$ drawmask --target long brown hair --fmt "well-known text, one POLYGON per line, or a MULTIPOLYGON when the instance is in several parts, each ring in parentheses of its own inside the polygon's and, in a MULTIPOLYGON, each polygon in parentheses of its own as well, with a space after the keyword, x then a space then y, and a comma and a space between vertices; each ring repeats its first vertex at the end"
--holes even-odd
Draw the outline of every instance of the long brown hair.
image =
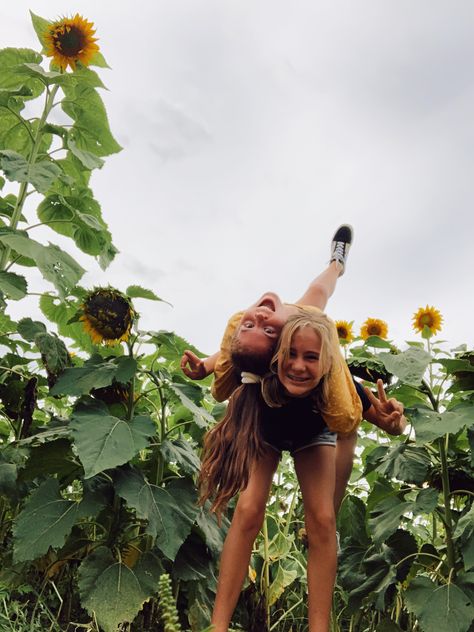
POLYGON ((204 504, 208 498, 212 502, 211 509, 220 517, 230 499, 240 491, 246 488, 253 463, 263 454, 264 450, 260 421, 264 402, 260 392, 260 383, 254 384, 242 384, 231 396, 224 418, 205 435, 202 462, 198 483, 200 490, 199 504, 204 504))

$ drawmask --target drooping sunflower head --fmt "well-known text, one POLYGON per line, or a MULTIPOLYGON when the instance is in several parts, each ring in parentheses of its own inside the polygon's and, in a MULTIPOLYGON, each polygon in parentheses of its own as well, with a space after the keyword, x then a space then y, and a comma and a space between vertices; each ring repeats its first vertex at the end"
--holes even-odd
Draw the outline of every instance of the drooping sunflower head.
POLYGON ((349 344, 353 341, 354 337, 353 328, 353 322, 350 322, 342 320, 334 321, 337 330, 339 341, 341 345, 345 345, 349 344))
POLYGON ((386 322, 380 319, 374 318, 368 318, 362 325, 360 333, 361 337, 365 340, 371 336, 377 336, 381 338, 386 339, 388 335, 388 326, 386 322))
POLYGON ((96 288, 87 295, 81 307, 82 312, 79 319, 83 322, 84 328, 88 333, 95 344, 105 343, 112 344, 127 340, 130 334, 132 324, 136 314, 128 297, 117 290, 112 288, 96 288))
POLYGON ((87 66, 90 63, 94 55, 99 51, 99 47, 96 42, 94 24, 90 22, 77 13, 74 17, 69 18, 65 17, 48 25, 48 27, 43 37, 45 47, 46 55, 53 58, 53 62, 63 70, 69 66, 75 71, 77 61, 87 66))
POLYGON ((429 327, 430 335, 434 335, 441 330, 443 318, 440 312, 436 309, 427 305, 425 308, 421 307, 413 316, 413 329, 421 334, 425 331, 425 327, 429 327))

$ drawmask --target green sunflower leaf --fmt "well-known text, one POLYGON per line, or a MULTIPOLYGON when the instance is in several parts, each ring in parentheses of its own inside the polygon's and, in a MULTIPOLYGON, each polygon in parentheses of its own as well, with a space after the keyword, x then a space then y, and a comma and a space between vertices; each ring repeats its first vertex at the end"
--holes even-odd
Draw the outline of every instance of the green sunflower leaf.
POLYGON ((273 605, 279 598, 287 587, 291 585, 296 578, 298 574, 296 570, 285 570, 282 565, 278 562, 276 574, 273 575, 274 578, 269 588, 268 605, 273 605))
POLYGON ((52 244, 45 246, 34 240, 29 238, 22 234, 8 232, 4 234, 0 234, 0 241, 11 248, 20 255, 30 258, 35 261, 36 265, 42 273, 43 278, 53 283, 62 298, 78 283, 85 271, 71 256, 57 246, 52 244))
POLYGON ((47 331, 45 326, 42 322, 33 320, 28 317, 22 319, 18 322, 17 329, 19 334, 26 340, 33 343, 37 334, 43 334, 47 331))
POLYGON ((34 63, 39 64, 43 57, 37 52, 31 49, 23 48, 5 48, 0 50, 0 66, 2 70, 0 77, 0 88, 11 90, 28 89, 31 94, 25 93, 22 96, 29 98, 35 98, 41 94, 45 88, 44 84, 36 78, 31 79, 21 74, 21 68, 23 63, 34 63))
MULTIPOLYGON (((217 559, 220 556, 224 542, 225 537, 228 526, 228 523, 223 525, 226 528, 219 527, 215 515, 209 511, 210 506, 208 502, 204 507, 200 507, 195 518, 197 526, 202 534, 207 546, 217 559)), ((224 516, 223 520, 224 524, 227 520, 224 516)))
POLYGON ((78 396, 90 393, 91 389, 109 386, 115 380, 125 383, 133 376, 136 370, 136 362, 133 358, 122 357, 104 361, 100 356, 92 356, 83 366, 67 368, 59 377, 57 382, 51 390, 51 395, 63 395, 78 396))
POLYGON ((101 628, 106 632, 116 632, 120 624, 133 621, 146 600, 153 596, 158 588, 158 580, 163 571, 160 559, 151 553, 144 554, 132 569, 123 563, 115 560, 110 550, 105 547, 99 547, 84 560, 79 569, 79 590, 82 604, 92 617, 94 615, 101 628))
POLYGON ((452 410, 439 413, 433 411, 429 409, 419 407, 412 413, 411 418, 412 423, 415 429, 416 441, 419 444, 424 444, 432 441, 447 434, 455 434, 467 426, 472 426, 473 422, 472 409, 472 405, 464 405, 452 410))
POLYGON ((124 469, 118 472, 116 483, 116 491, 126 501, 127 505, 135 510, 138 518, 148 520, 146 531, 156 540, 156 545, 169 560, 174 560, 181 546, 189 534, 198 510, 196 503, 196 493, 192 484, 184 479, 174 480, 164 488, 151 484, 138 470, 124 469))
POLYGON ((41 353, 44 364, 50 372, 57 374, 64 370, 66 366, 70 363, 69 355, 66 347, 64 343, 59 337, 54 334, 44 333, 40 333, 35 336, 35 343, 41 353))
POLYGON ((387 371, 395 375, 404 383, 413 386, 419 386, 426 370, 431 360, 431 355, 422 349, 412 347, 396 355, 383 352, 378 355, 378 359, 382 361, 387 371))
POLYGON ((137 453, 148 445, 149 438, 155 434, 155 426, 151 418, 146 416, 137 416, 130 421, 126 421, 108 414, 106 406, 101 402, 91 399, 80 402, 74 410, 70 426, 74 437, 76 450, 85 472, 85 478, 89 478, 102 471, 124 464, 133 458, 137 453))
MULTIPOLYGON (((194 403, 190 397, 196 393, 196 391, 192 384, 187 384, 171 383, 169 386, 182 403, 193 415, 194 421, 199 428, 205 428, 210 424, 214 424, 215 421, 211 414, 204 408, 194 403)), ((199 396, 202 397, 202 392, 198 392, 199 396)))
POLYGON ((39 40, 40 44, 44 47, 45 45, 45 41, 44 37, 51 23, 45 19, 35 14, 30 10, 30 14, 33 26, 39 40))
POLYGON ((12 150, 4 150, 0 152, 0 164, 8 180, 21 183, 26 182, 30 183, 41 193, 45 193, 59 177, 61 173, 61 168, 53 162, 47 160, 43 160, 30 165, 26 159, 20 154, 12 150))
POLYGON ((53 478, 49 478, 33 493, 26 502, 23 509, 16 519, 14 527, 14 559, 19 562, 36 559, 47 552, 49 547, 58 548, 64 545, 65 540, 76 520, 78 506, 77 502, 64 499, 60 494, 58 481, 53 478))
POLYGON ((405 594, 408 610, 416 615, 424 632, 468 632, 474 616, 474 609, 467 595, 453 583, 442 586, 438 586, 428 578, 423 576, 414 578, 405 594))
POLYGON ((160 450, 166 463, 177 463, 184 473, 194 475, 200 468, 201 462, 189 441, 183 438, 173 440, 165 439, 160 446, 160 450))
POLYGON ((105 161, 89 151, 81 149, 76 145, 75 141, 69 138, 67 142, 67 147, 73 154, 82 164, 85 168, 91 170, 102 167, 105 161))
POLYGON ((150 290, 137 285, 130 285, 126 290, 125 294, 131 298, 142 298, 150 300, 157 301, 167 302, 157 296, 154 292, 150 290))
POLYGON ((92 65, 99 67, 105 68, 109 68, 110 70, 110 66, 107 63, 103 55, 98 51, 96 51, 93 55, 89 63, 92 65))
POLYGON ((73 119, 74 123, 69 136, 75 143, 77 148, 90 152, 97 156, 101 157, 119 152, 122 148, 116 141, 111 133, 105 108, 101 98, 94 88, 78 83, 75 87, 69 86, 64 86, 66 98, 62 103, 62 107, 65 113, 73 119))
POLYGON ((19 300, 26 296, 27 290, 27 281, 23 276, 10 272, 0 272, 0 291, 13 300, 19 300))

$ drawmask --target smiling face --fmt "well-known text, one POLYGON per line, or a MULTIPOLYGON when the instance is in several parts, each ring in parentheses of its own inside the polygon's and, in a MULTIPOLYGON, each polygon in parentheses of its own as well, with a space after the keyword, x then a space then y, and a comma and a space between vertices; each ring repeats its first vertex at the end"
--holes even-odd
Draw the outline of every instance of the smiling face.
POLYGON ((287 314, 281 301, 276 294, 270 292, 265 294, 253 305, 244 313, 240 325, 236 332, 235 337, 241 347, 253 350, 257 353, 271 352, 274 348, 278 340, 281 331, 287 319, 287 314))
POLYGON ((308 394, 317 386, 322 376, 320 363, 321 349, 321 337, 311 326, 307 325, 296 330, 292 337, 288 351, 279 363, 278 368, 278 377, 288 395, 295 397, 302 397, 308 394))

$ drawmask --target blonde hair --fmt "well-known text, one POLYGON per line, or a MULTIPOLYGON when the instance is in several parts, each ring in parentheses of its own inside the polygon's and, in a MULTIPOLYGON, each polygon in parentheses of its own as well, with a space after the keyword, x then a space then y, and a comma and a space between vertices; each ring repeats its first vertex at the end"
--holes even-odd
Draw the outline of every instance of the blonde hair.
POLYGON ((320 381, 314 390, 307 394, 312 396, 319 411, 324 413, 327 405, 329 394, 329 383, 327 377, 341 357, 339 349, 337 331, 333 322, 323 313, 311 313, 303 312, 289 318, 282 330, 275 353, 272 359, 270 367, 271 373, 262 378, 262 395, 267 405, 271 407, 279 407, 287 403, 289 399, 284 390, 278 378, 278 366, 282 366, 289 360, 292 339, 297 331, 309 326, 318 336, 321 343, 319 363, 321 374, 320 381))

